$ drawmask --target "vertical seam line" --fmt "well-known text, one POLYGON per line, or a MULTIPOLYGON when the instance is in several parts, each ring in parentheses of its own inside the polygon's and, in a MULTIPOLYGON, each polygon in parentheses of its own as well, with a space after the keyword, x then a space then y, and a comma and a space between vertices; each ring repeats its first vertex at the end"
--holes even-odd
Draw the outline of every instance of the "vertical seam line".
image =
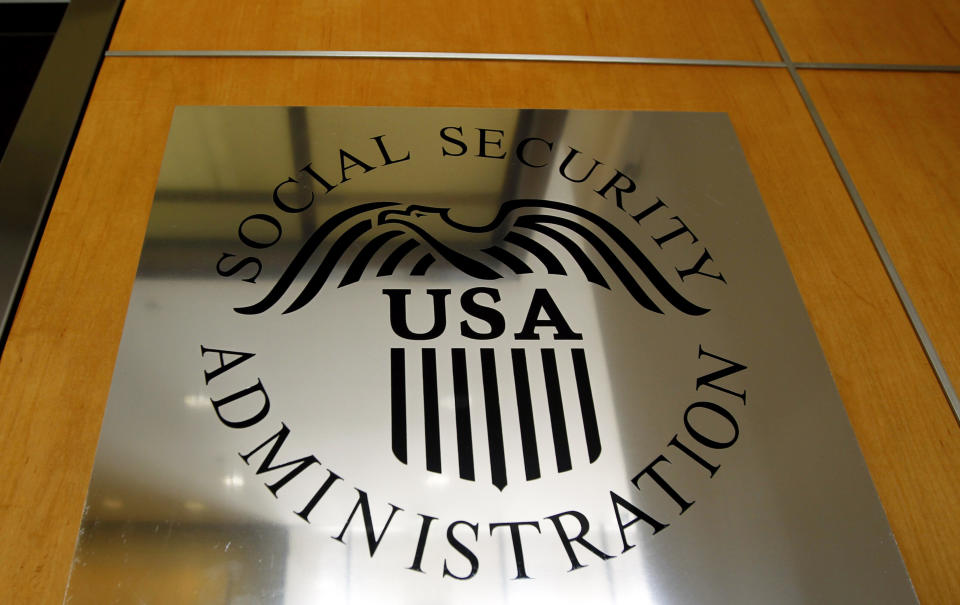
POLYGON ((831 136, 803 82, 784 44, 763 5, 761 0, 754 0, 754 4, 762 19, 814 123, 838 173, 841 178, 889 278, 912 325, 928 360, 952 409, 956 421, 960 424, 960 402, 950 379, 904 284, 860 195, 852 177, 849 173, 831 136))

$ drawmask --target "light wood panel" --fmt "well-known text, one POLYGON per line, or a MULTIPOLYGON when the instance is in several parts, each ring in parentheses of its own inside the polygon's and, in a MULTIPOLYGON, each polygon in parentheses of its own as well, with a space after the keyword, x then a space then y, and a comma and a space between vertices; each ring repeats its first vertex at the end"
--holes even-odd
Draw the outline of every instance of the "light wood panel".
POLYGON ((751 0, 735 0, 719 3, 708 0, 679 0, 636 3, 625 0, 534 0, 530 1, 496 0, 448 4, 427 0, 397 2, 390 0, 307 0, 295 3, 271 2, 260 0, 224 0, 197 2, 173 2, 169 0, 126 0, 111 46, 112 50, 191 49, 439 51, 562 54, 762 60, 780 60, 751 0))
POLYGON ((960 308, 956 303, 960 296, 960 183, 957 179, 960 156, 960 74, 822 72, 804 70, 803 77, 881 235, 955 386, 960 385, 960 308))
POLYGON ((960 4, 952 0, 842 0, 762 0, 793 61, 960 65, 960 4))
POLYGON ((951 603, 960 592, 954 568, 960 557, 960 520, 955 513, 960 494, 956 473, 960 436, 921 349, 786 70, 649 66, 434 61, 267 59, 114 59, 106 59, 54 206, 0 366, 0 455, 6 462, 6 489, 0 496, 0 602, 59 603, 65 583, 127 303, 173 109, 176 104, 317 105, 423 105, 726 111, 730 114, 799 285, 918 592, 925 603, 951 603))

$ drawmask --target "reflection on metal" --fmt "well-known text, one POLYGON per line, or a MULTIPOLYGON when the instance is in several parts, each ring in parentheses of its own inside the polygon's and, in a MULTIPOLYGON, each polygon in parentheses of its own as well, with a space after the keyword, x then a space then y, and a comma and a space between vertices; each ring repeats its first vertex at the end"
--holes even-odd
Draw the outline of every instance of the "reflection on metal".
POLYGON ((0 164, 0 349, 3 345, 41 231, 90 88, 98 68, 120 4, 120 0, 73 0, 68 7, 0 164))
POLYGON ((70 603, 581 603, 910 603, 915 597, 782 254, 726 116, 719 114, 380 108, 180 108, 175 115, 115 373, 67 598, 70 603))

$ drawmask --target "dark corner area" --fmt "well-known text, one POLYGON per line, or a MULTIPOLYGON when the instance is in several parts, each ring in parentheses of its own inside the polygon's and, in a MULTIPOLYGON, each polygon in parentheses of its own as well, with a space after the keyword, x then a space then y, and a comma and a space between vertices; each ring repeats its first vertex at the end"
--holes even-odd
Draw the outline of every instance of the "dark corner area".
POLYGON ((0 145, 0 158, 2 158, 44 59, 67 7, 67 2, 0 2, 0 91, 0 145))

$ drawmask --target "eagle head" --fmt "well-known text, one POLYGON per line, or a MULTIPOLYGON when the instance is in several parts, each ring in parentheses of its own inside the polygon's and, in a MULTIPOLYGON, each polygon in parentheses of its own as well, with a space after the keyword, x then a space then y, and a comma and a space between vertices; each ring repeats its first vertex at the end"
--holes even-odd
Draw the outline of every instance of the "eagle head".
POLYGON ((381 225, 391 223, 397 223, 430 231, 437 228, 448 229, 452 226, 452 222, 449 218, 449 208, 441 208, 422 205, 410 205, 403 209, 397 209, 385 210, 379 213, 377 222, 381 225))

